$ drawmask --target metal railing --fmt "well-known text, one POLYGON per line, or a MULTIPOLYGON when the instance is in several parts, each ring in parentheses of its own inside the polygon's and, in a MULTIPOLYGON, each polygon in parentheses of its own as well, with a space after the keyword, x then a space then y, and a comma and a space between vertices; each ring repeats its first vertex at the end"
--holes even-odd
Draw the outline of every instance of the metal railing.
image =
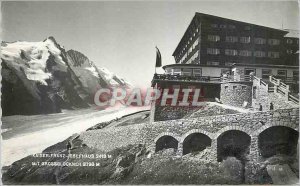
POLYGON ((247 75, 237 75, 239 76, 226 75, 221 77, 209 76, 197 76, 183 75, 179 75, 161 74, 154 74, 154 76, 152 82, 159 80, 178 81, 188 81, 207 82, 229 82, 252 81, 254 77, 255 76, 247 75))
POLYGON ((277 85, 279 85, 280 81, 281 80, 274 78, 276 77, 270 76, 269 77, 269 81, 274 84, 277 85))
POLYGON ((278 76, 274 76, 274 78, 281 80, 281 82, 285 83, 286 84, 297 84, 299 81, 298 77, 286 77, 278 76))
POLYGON ((271 75, 269 79, 270 81, 270 82, 274 84, 275 86, 279 86, 277 87, 283 90, 283 91, 287 91, 290 92, 289 87, 289 85, 288 85, 284 83, 283 83, 281 79, 278 79, 272 76, 271 75))
POLYGON ((253 81, 254 77, 255 76, 249 75, 228 75, 226 76, 222 76, 221 79, 222 82, 234 81, 238 82, 245 81, 253 81))
POLYGON ((216 82, 220 82, 220 77, 204 76, 194 76, 182 75, 178 75, 162 74, 155 74, 153 78, 153 80, 165 80, 182 81, 195 81, 210 82, 214 81, 216 82))
POLYGON ((285 98, 287 101, 291 101, 297 104, 299 103, 299 98, 296 97, 292 95, 290 90, 290 86, 286 84, 280 79, 278 79, 272 76, 269 77, 270 82, 274 84, 273 91, 273 92, 278 93, 285 97, 285 98))
POLYGON ((253 80, 255 80, 259 81, 260 86, 261 85, 268 86, 268 83, 264 82, 262 79, 255 76, 253 76, 253 80))
POLYGON ((274 92, 274 87, 270 87, 269 85, 268 90, 268 92, 274 92))
POLYGON ((297 104, 299 103, 299 98, 296 97, 290 94, 288 100, 293 102, 297 104))

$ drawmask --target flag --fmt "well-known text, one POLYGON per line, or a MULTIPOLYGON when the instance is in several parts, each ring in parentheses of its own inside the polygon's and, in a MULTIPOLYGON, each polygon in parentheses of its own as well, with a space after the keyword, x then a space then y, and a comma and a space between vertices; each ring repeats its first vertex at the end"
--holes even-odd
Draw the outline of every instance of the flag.
POLYGON ((158 48, 156 47, 157 50, 156 55, 156 63, 155 67, 161 67, 162 65, 161 54, 158 48))

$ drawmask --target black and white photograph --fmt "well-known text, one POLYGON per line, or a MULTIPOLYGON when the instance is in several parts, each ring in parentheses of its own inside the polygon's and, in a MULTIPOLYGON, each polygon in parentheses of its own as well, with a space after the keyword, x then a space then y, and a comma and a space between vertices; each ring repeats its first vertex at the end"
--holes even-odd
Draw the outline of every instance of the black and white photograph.
POLYGON ((147 1, 138 0, 134 1, 6 1, 1 2, 1 53, 1 185, 8 185, 243 185, 299 185, 299 2, 295 0, 217 0, 181 1, 177 0, 147 1))

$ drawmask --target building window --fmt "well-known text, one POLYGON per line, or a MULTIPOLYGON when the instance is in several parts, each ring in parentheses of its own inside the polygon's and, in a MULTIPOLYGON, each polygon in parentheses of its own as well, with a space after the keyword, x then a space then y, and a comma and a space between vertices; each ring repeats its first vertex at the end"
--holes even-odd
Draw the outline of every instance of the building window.
POLYGON ((182 75, 189 76, 193 75, 192 74, 192 69, 184 68, 182 70, 182 75))
POLYGON ((220 63, 215 61, 207 61, 207 65, 215 66, 219 66, 220 63))
POLYGON ((242 86, 242 90, 246 90, 247 86, 242 86))
POLYGON ((166 70, 166 74, 172 74, 172 69, 168 68, 166 70))
POLYGON ((193 44, 192 47, 194 50, 196 48, 199 42, 199 41, 200 40, 196 39, 193 44))
POLYGON ((255 38, 255 44, 266 44, 266 39, 262 38, 255 38))
POLYGON ((293 40, 292 39, 288 39, 286 40, 287 44, 292 44, 293 42, 293 40))
POLYGON ((192 52, 192 47, 191 47, 189 48, 188 49, 188 53, 187 51, 188 55, 192 52))
POLYGON ((185 64, 190 64, 191 62, 191 57, 188 61, 187 60, 185 64))
POLYGON ((243 43, 250 43, 251 39, 250 41, 250 36, 246 37, 240 37, 240 42, 243 43))
POLYGON ((173 70, 173 75, 181 75, 181 69, 176 68, 174 69, 173 70))
POLYGON ((181 63, 182 64, 184 60, 182 57, 179 63, 181 63))
POLYGON ((241 50, 240 52, 239 50, 239 55, 242 56, 251 56, 252 54, 252 52, 247 50, 241 50))
POLYGON ((193 69, 193 76, 201 76, 202 74, 202 69, 193 69))
POLYGON ((289 49, 287 50, 287 54, 293 54, 293 50, 289 49))
POLYGON ((299 81, 299 71, 293 71, 293 79, 297 81, 299 81))
POLYGON ((244 29, 245 30, 249 31, 250 29, 251 31, 251 27, 249 26, 245 26, 244 29))
POLYGON ((198 56, 198 52, 195 52, 191 58, 190 57, 189 64, 193 63, 194 65, 195 61, 195 58, 196 60, 198 56))
POLYGON ((219 26, 221 27, 219 28, 226 28, 227 26, 223 24, 219 26))
POLYGON ((278 70, 277 73, 277 77, 281 79, 285 79, 287 74, 287 71, 285 70, 278 70))
POLYGON ((225 55, 235 56, 238 55, 238 51, 233 49, 225 49, 225 55))
POLYGON ((269 39, 268 42, 269 45, 279 45, 280 44, 280 40, 278 39, 269 39))
POLYGON ((279 52, 268 52, 268 57, 271 58, 279 58, 279 52))
POLYGON ((230 74, 230 70, 226 69, 221 69, 221 73, 222 75, 225 74, 230 74))
POLYGON ((218 24, 211 24, 211 27, 214 28, 218 28, 218 24))
POLYGON ((272 74, 272 69, 262 69, 262 78, 265 79, 269 79, 269 75, 270 77, 272 74))
POLYGON ((225 66, 231 66, 236 63, 232 62, 225 62, 225 66))
POLYGON ((216 35, 208 35, 208 40, 211 41, 215 42, 220 41, 220 36, 216 35))
POLYGON ((235 42, 238 42, 238 37, 234 36, 226 36, 225 40, 227 41, 225 42, 233 42, 231 43, 235 42))
POLYGON ((237 27, 234 25, 228 25, 228 28, 231 29, 235 29, 237 27))
POLYGON ((266 53, 263 51, 255 51, 254 54, 255 57, 266 57, 266 53))
POLYGON ((216 55, 220 54, 220 50, 215 48, 207 48, 207 53, 209 54, 216 55))

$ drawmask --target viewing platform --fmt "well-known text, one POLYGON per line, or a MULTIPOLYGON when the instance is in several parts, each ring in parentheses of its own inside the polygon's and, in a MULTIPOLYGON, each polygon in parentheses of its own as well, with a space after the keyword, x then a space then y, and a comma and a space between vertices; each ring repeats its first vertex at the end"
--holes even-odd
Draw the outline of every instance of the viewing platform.
POLYGON ((226 82, 252 82, 254 77, 255 76, 247 75, 225 75, 221 77, 209 76, 193 76, 183 75, 159 74, 154 74, 151 84, 152 87, 154 87, 156 83, 158 83, 162 81, 177 82, 189 82, 193 83, 197 82, 214 84, 218 84, 226 82))

